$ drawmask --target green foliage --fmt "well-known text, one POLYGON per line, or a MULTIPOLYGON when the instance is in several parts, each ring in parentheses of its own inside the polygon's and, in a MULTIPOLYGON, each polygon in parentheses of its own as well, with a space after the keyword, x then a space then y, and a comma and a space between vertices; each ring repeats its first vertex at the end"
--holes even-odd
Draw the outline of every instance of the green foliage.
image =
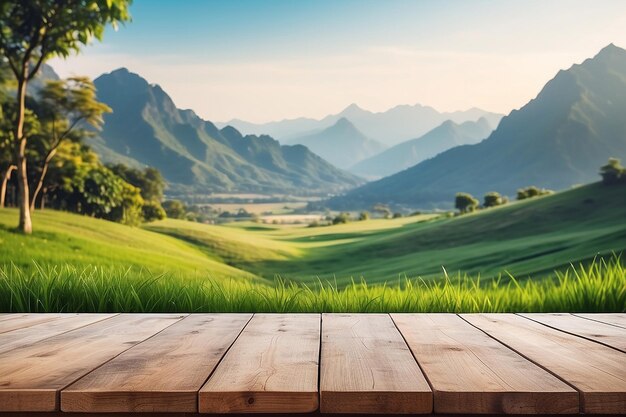
POLYGON ((101 163, 95 154, 87 148, 78 144, 69 142, 61 145, 57 156, 51 163, 48 184, 48 195, 51 207, 102 218, 130 225, 138 225, 142 219, 142 208, 144 201, 138 188, 130 184, 101 163))
POLYGON ((278 280, 271 285, 245 280, 216 280, 198 276, 192 279, 169 275, 153 275, 148 272, 122 268, 74 267, 68 265, 48 268, 37 265, 26 270, 13 266, 0 267, 0 312, 47 312, 115 312, 138 313, 175 312, 251 312, 296 313, 347 312, 351 313, 400 312, 436 312, 459 313, 496 312, 626 312, 626 268, 615 258, 608 262, 599 259, 588 265, 573 266, 562 272, 554 272, 548 279, 519 282, 512 277, 486 282, 463 275, 456 277, 442 276, 440 280, 428 282, 419 279, 402 281, 399 286, 369 285, 363 281, 351 284, 342 289, 332 284, 318 283, 312 286, 303 286, 278 280))
POLYGON ((20 76, 20 66, 25 66, 34 60, 35 64, 27 75, 27 79, 32 79, 43 61, 56 56, 66 57, 88 43, 94 38, 101 40, 104 33, 105 26, 109 24, 115 26, 130 19, 128 8, 130 0, 8 0, 0 3, 0 51, 7 60, 16 77, 20 76))
POLYGON ((554 191, 542 188, 539 188, 535 186, 530 186, 525 188, 519 189, 517 192, 517 200, 522 200, 542 196, 554 194, 554 191))
POLYGON ((107 167, 129 184, 139 189, 143 202, 143 206, 141 210, 143 219, 148 222, 157 220, 161 220, 166 217, 166 213, 161 204, 165 182, 160 173, 157 169, 150 167, 145 168, 142 170, 131 168, 123 164, 108 165, 107 167))
POLYGON ((168 218, 177 219, 184 219, 186 212, 186 208, 182 201, 178 200, 167 200, 162 203, 162 205, 166 213, 168 218))
POLYGON ((485 193, 483 206, 487 208, 490 207, 495 207, 506 203, 505 199, 498 193, 496 192, 490 192, 486 194, 485 193))
POLYGON ((341 224, 345 224, 351 221, 351 219, 350 214, 346 212, 342 212, 334 217, 332 220, 332 224, 335 225, 341 224))
POLYGON ((457 193, 455 199, 455 208, 462 214, 473 212, 476 210, 480 202, 470 194, 466 193, 457 193))
POLYGON ((609 158, 608 163, 600 168, 600 174, 602 177, 603 184, 608 185, 612 185, 622 183, 626 183, 626 169, 621 164, 620 160, 616 158, 609 158))
POLYGON ((362 211, 359 215, 359 221, 365 221, 370 219, 370 215, 369 212, 365 211, 362 211))
POLYGON ((160 203, 152 201, 145 201, 144 199, 144 203, 142 207, 142 217, 145 222, 151 222, 164 219, 168 216, 160 203))

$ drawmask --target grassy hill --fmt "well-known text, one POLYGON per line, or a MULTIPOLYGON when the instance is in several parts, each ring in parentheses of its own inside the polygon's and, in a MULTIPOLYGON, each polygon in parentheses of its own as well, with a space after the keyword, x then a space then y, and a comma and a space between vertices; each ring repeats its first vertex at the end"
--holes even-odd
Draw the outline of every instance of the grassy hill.
POLYGON ((12 230, 17 214, 14 210, 0 210, 0 312, 173 312, 252 312, 429 312, 578 311, 623 312, 626 299, 626 267, 612 253, 622 254, 626 247, 626 195, 624 188, 593 185, 456 218, 432 214, 391 220, 374 220, 327 227, 282 226, 247 223, 214 226, 171 220, 150 224, 141 229, 65 213, 50 211, 35 213, 36 232, 28 238, 12 230), (507 270, 518 279, 485 284, 485 278, 507 270), (294 280, 290 283, 266 281, 275 274, 294 280), (609 263, 590 261, 597 255, 606 255, 612 259, 609 263), (316 284, 315 276, 337 282, 316 284), (349 279, 362 277, 368 281, 352 284, 349 279), (455 270, 472 273, 456 279, 455 270), (424 279, 396 279, 400 275, 424 279), (315 283, 307 288, 296 283, 315 283), (371 285, 385 281, 392 285, 371 285), (444 264, 449 277, 440 269, 444 264), (586 266, 567 266, 581 262, 586 266))
POLYGON ((12 210, 0 210, 0 264, 12 263, 27 268, 35 261, 44 265, 69 263, 80 267, 95 265, 143 268, 155 273, 170 272, 183 276, 222 278, 258 277, 272 280, 276 277, 310 284, 318 280, 336 282, 341 286, 363 278, 369 283, 396 282, 402 277, 433 279, 442 277, 444 268, 450 276, 459 272, 487 278, 510 272, 520 280, 528 276, 539 278, 574 263, 590 261, 595 256, 623 252, 626 248, 626 195, 624 187, 593 184, 549 196, 519 202, 465 216, 450 218, 439 215, 423 215, 390 220, 381 219, 318 228, 243 223, 215 226, 170 219, 145 225, 143 229, 132 228, 104 221, 51 211, 35 213, 36 232, 33 237, 25 237, 11 231, 16 215, 12 210))
POLYGON ((449 274, 464 273, 492 277, 507 271, 519 278, 530 276, 538 277, 574 263, 591 260, 594 256, 620 253, 626 249, 626 194, 624 188, 592 184, 550 196, 527 200, 455 218, 428 215, 389 220, 373 220, 329 227, 312 228, 243 224, 233 224, 225 226, 209 226, 169 220, 148 225, 147 229, 189 241, 236 267, 270 279, 276 275, 301 282, 312 282, 319 278, 345 284, 354 279, 365 278, 368 283, 392 282, 403 276, 429 278, 442 277, 442 266, 449 274))
POLYGON ((203 252, 193 245, 168 236, 103 220, 67 213, 52 211, 35 211, 33 217, 36 227, 33 236, 25 236, 13 231, 17 216, 17 211, 13 209, 0 209, 0 264, 5 265, 12 264, 20 268, 29 269, 36 263, 44 267, 56 265, 60 266, 68 264, 81 268, 96 266, 108 268, 130 268, 136 271, 144 269, 154 274, 168 273, 188 277, 212 277, 216 278, 233 277, 251 277, 252 275, 229 266, 203 252))

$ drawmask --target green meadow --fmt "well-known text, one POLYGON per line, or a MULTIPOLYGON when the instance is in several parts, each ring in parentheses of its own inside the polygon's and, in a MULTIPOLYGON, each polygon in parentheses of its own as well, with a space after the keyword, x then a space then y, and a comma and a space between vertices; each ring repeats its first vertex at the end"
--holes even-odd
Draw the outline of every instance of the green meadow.
POLYGON ((624 188, 592 184, 552 195, 522 201, 454 218, 445 214, 426 214, 396 219, 368 220, 333 226, 273 225, 257 223, 234 223, 217 226, 170 219, 147 224, 139 228, 57 211, 36 211, 34 215, 35 233, 27 237, 12 230, 18 213, 11 209, 0 209, 0 309, 4 311, 579 311, 626 311, 626 269, 621 255, 626 247, 626 195, 624 188))

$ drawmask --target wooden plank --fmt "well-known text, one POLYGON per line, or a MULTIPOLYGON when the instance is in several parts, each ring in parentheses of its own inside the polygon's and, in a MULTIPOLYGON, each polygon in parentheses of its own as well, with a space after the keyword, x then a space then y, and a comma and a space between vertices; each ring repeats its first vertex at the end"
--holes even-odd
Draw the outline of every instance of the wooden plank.
POLYGON ((2 353, 16 348, 32 344, 51 337, 103 320, 113 317, 116 314, 68 314, 59 318, 30 326, 3 333, 0 334, 0 353, 2 353))
POLYGON ((585 314, 579 313, 575 313, 576 316, 592 320, 601 322, 615 326, 626 328, 626 313, 605 314, 601 313, 585 314))
POLYGON ((320 326, 320 316, 316 314, 257 314, 250 321, 237 340, 229 350, 209 380, 199 392, 199 411, 203 413, 216 413, 259 412, 271 413, 286 412, 293 413, 312 412, 318 408, 318 373, 320 326))
POLYGON ((54 411, 58 409, 58 391, 112 358, 184 317, 172 314, 134 314, 116 316, 67 333, 62 334, 28 346, 8 351, 0 354, 0 411, 54 411))
POLYGON ((455 314, 393 314, 392 317, 426 376, 433 390, 435 413, 494 414, 555 414, 579 412, 578 392, 549 373, 522 357, 469 324, 455 314))
POLYGON ((619 350, 626 353, 626 329, 608 324, 575 316, 565 313, 551 313, 549 314, 537 313, 531 314, 520 314, 520 315, 553 328, 594 341, 601 343, 619 350))
POLYGON ((463 314, 463 318, 490 335, 561 378, 576 388, 581 394, 581 411, 591 414, 622 413, 626 410, 626 354, 598 343, 562 332, 513 314, 463 314))
POLYGON ((194 314, 165 329, 161 333, 125 352, 89 374, 61 392, 61 410, 67 412, 197 412, 198 392, 225 353, 251 318, 251 314, 194 314))
POLYGON ((325 413, 397 413, 406 414, 431 413, 433 405, 432 392, 405 342, 389 316, 385 314, 324 314, 322 318, 322 337, 320 399, 320 412, 325 413))
POLYGON ((32 326, 60 319, 71 314, 47 314, 49 313, 42 314, 38 313, 34 314, 24 313, 26 314, 12 314, 4 317, 0 317, 0 334, 13 331, 15 330, 32 326))

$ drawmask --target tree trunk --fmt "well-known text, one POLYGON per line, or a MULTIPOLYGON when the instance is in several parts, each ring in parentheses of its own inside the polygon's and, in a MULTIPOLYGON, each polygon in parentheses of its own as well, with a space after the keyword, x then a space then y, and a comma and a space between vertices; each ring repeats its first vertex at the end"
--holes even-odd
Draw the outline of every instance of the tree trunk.
MULTIPOLYGON (((49 164, 56 153, 56 147, 48 152, 44 160, 44 162, 40 176, 37 185, 33 194, 30 207, 30 211, 34 211, 35 209, 36 200, 43 186, 45 177, 49 168, 49 164)), ((42 206, 43 208, 43 203, 42 206)))
POLYGON ((25 62, 22 68, 22 75, 18 81, 17 96, 17 116, 14 137, 16 144, 16 158, 18 178, 19 223, 18 230, 25 234, 32 234, 32 226, 29 199, 29 188, 27 174, 27 166, 26 149, 27 139, 24 133, 25 111, 25 102, 27 81, 26 80, 27 76, 28 62, 25 62))
POLYGON ((13 170, 17 169, 17 165, 10 165, 6 171, 5 170, 0 188, 0 208, 4 208, 6 199, 7 184, 11 177, 13 170))

